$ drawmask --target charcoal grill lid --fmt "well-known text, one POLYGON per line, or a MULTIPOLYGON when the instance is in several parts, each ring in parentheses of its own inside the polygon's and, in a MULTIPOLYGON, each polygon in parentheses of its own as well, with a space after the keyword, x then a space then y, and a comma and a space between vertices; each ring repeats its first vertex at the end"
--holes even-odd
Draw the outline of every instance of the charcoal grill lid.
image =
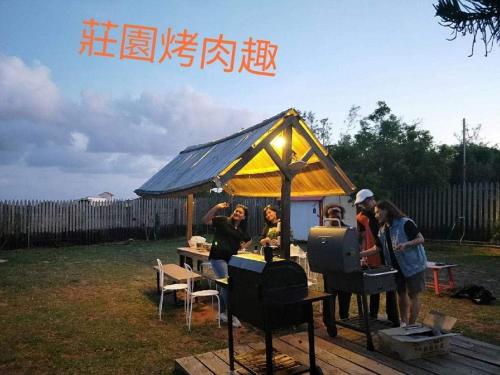
MULTIPOLYGON (((267 264, 264 259, 263 255, 249 253, 245 254, 240 254, 232 256, 229 262, 229 266, 247 270, 259 273, 263 273, 265 268, 267 264)), ((283 259, 275 259, 272 263, 283 261, 283 259)))
POLYGON ((266 265, 263 256, 261 260, 255 256, 251 257, 246 254, 244 255, 233 255, 229 262, 229 266, 235 267, 240 269, 244 269, 258 273, 262 273, 266 265))

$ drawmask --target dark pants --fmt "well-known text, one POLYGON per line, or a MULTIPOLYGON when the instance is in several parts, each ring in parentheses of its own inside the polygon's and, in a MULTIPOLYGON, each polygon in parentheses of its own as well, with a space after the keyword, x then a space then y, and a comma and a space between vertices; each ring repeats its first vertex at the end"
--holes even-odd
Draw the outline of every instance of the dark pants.
MULTIPOLYGON (((397 303, 396 297, 396 293, 392 291, 388 291, 386 294, 386 312, 388 320, 394 323, 398 323, 399 321, 397 303)), ((380 294, 374 294, 370 295, 369 312, 370 317, 377 318, 379 310, 380 300, 380 294)))
POLYGON ((349 316, 350 301, 351 299, 352 293, 339 291, 340 292, 334 292, 332 293, 333 297, 333 303, 335 306, 335 300, 338 294, 339 306, 339 315, 340 319, 347 319, 349 316))

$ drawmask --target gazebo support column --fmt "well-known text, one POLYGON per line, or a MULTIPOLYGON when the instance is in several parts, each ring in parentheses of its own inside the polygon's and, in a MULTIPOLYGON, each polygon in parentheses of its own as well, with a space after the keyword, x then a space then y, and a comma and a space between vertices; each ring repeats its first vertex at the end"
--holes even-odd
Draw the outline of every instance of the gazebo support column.
MULTIPOLYGON (((281 244, 280 244, 282 256, 286 259, 290 259, 290 234, 291 232, 290 227, 291 207, 290 203, 291 199, 291 187, 293 175, 292 173, 282 174, 281 201, 281 244)), ((292 159, 292 127, 288 126, 283 132, 283 136, 285 140, 282 156, 284 164, 288 167, 292 159)))
POLYGON ((186 241, 190 240, 192 236, 193 214, 193 204, 194 200, 193 198, 193 194, 189 194, 187 195, 186 206, 186 241))

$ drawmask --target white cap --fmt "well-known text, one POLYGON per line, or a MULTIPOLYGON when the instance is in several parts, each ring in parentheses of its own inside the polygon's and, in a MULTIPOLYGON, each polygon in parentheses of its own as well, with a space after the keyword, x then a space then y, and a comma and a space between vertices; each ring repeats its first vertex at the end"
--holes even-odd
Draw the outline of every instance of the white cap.
POLYGON ((374 194, 371 190, 367 189, 361 189, 356 195, 355 205, 362 203, 363 201, 367 199, 367 198, 374 197, 374 194))

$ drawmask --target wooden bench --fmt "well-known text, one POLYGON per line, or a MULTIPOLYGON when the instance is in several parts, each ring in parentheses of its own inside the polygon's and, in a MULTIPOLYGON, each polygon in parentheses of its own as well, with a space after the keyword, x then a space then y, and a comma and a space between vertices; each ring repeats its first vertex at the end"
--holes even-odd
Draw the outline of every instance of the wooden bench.
MULTIPOLYGON (((163 264, 163 273, 166 278, 176 283, 186 283, 187 279, 190 278, 194 280, 200 279, 202 277, 197 273, 191 272, 180 266, 175 264, 163 264)), ((160 271, 157 265, 153 267, 156 271, 157 285, 157 292, 159 293, 161 292, 160 287, 160 271)))
POLYGON ((427 287, 434 288, 436 295, 440 295, 440 291, 450 290, 456 287, 454 276, 453 269, 459 265, 455 264, 444 264, 433 262, 427 262, 427 269, 432 270, 433 274, 433 281, 426 283, 427 287), (448 279, 447 283, 440 283, 439 276, 439 271, 446 269, 448 274, 448 279))

